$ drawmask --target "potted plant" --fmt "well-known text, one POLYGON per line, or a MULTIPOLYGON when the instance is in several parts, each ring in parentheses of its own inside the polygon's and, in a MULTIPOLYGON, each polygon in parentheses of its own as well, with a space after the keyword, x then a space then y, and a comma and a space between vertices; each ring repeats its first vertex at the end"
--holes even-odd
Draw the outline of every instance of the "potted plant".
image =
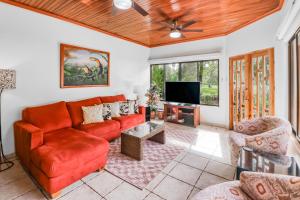
POLYGON ((158 104, 160 100, 159 88, 154 84, 152 84, 150 88, 147 91, 146 95, 144 95, 148 98, 147 100, 147 104, 150 108, 151 114, 150 112, 151 116, 151 119, 154 119, 156 115, 156 113, 158 109, 158 104))

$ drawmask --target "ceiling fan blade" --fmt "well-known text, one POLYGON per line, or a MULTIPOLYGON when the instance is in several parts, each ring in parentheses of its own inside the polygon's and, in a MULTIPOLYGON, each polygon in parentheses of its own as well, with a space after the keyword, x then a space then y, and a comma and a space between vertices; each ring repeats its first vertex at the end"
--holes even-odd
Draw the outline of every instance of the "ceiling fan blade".
POLYGON ((169 27, 162 27, 157 29, 151 30, 154 31, 164 31, 169 30, 169 27))
POLYGON ((185 29, 181 30, 181 32, 203 32, 203 30, 201 29, 185 29))
POLYGON ((180 29, 185 29, 187 27, 192 25, 196 23, 197 21, 192 20, 190 21, 189 21, 179 26, 180 29))
POLYGON ((184 34, 181 33, 181 37, 179 38, 186 38, 184 34))
POLYGON ((139 6, 136 2, 132 1, 133 5, 132 3, 132 8, 133 8, 139 13, 144 16, 147 16, 148 14, 148 12, 144 10, 141 6, 139 6))

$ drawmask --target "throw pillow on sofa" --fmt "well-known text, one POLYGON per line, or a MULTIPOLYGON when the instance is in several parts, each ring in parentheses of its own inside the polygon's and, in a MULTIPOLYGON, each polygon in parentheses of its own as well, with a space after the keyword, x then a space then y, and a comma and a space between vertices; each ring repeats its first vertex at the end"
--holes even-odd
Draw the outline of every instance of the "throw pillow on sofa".
POLYGON ((131 113, 129 113, 130 109, 130 103, 128 102, 120 102, 120 114, 123 115, 127 115, 131 113))
POLYGON ((112 103, 106 103, 102 105, 109 104, 111 108, 111 117, 120 117, 120 104, 119 102, 116 102, 112 103))
POLYGON ((103 122, 102 109, 103 111, 103 105, 101 104, 102 105, 88 106, 89 107, 82 106, 83 113, 83 117, 84 119, 83 124, 88 124, 92 123, 103 122))
POLYGON ((136 100, 128 100, 129 106, 129 114, 135 114, 139 113, 139 111, 138 104, 136 100))
POLYGON ((102 112, 103 110, 102 115, 104 120, 111 120, 112 118, 112 109, 111 104, 103 104, 103 108, 102 112))

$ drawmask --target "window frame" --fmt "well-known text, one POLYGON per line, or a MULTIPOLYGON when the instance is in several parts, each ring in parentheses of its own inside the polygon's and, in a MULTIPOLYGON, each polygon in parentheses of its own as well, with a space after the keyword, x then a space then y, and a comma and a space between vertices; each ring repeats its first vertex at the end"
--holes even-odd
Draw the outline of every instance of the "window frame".
POLYGON ((300 65, 299 46, 300 40, 299 42, 300 27, 299 27, 288 42, 288 62, 289 68, 288 66, 289 73, 288 71, 289 77, 288 76, 289 92, 289 100, 288 98, 289 106, 289 110, 288 116, 289 114, 289 120, 292 126, 292 130, 296 137, 299 142, 300 142, 300 122, 299 124, 300 116, 300 102, 299 104, 300 96, 299 92, 300 86, 300 73, 299 69, 300 65), (292 74, 291 74, 293 70, 292 67, 295 67, 296 74, 296 78, 295 83, 297 94, 293 94, 292 87, 292 74), (297 104, 295 107, 296 107, 296 111, 295 110, 292 104, 292 101, 293 95, 295 95, 297 104), (295 128, 292 119, 293 111, 296 112, 296 120, 296 126, 295 128), (294 50, 296 51, 291 51, 293 47, 292 43, 295 41, 296 46, 294 50), (293 59, 296 59, 296 63, 293 62, 293 59), (295 54, 293 55, 292 56, 292 52, 295 54), (293 65, 296 64, 296 66, 293 65), (297 57, 292 57, 295 56, 297 57))
MULTIPOLYGON (((214 105, 209 104, 205 104, 200 102, 200 105, 205 106, 219 107, 220 105, 220 96, 219 98, 220 92, 220 59, 218 58, 214 59, 210 59, 191 61, 184 61, 178 62, 162 63, 150 64, 150 86, 152 83, 152 70, 153 66, 162 65, 163 67, 164 73, 163 78, 164 84, 165 86, 166 78, 166 66, 169 65, 177 64, 179 65, 178 76, 178 81, 175 82, 181 82, 182 80, 182 64, 189 63, 197 63, 197 80, 195 81, 199 81, 200 83, 200 87, 201 89, 202 81, 201 83, 200 80, 200 68, 201 64, 200 63, 211 61, 217 61, 218 77, 217 79, 218 83, 217 82, 218 88, 218 93, 217 91, 218 97, 218 103, 214 105)), ((163 98, 161 98, 161 101, 165 101, 165 87, 164 85, 163 92, 163 98)), ((200 98, 201 100, 201 96, 200 94, 200 98)))

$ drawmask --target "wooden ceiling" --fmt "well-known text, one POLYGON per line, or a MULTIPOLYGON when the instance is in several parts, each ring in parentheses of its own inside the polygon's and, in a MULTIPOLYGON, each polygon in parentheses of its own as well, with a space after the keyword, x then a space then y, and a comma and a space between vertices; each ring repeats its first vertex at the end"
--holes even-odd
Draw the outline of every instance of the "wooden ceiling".
POLYGON ((0 0, 0 1, 54 17, 92 29, 101 32, 149 47, 153 47, 170 44, 220 36, 226 35, 281 9, 284 0, 134 0, 150 14, 144 17, 132 9, 120 12, 114 15, 112 13, 112 0, 0 0), (182 22, 190 20, 199 21, 188 28, 191 29, 203 29, 204 31, 200 33, 185 33, 186 38, 173 39, 168 36, 168 30, 160 31, 153 31, 164 26, 160 23, 163 19, 158 13, 158 8, 173 18, 189 11, 189 15, 183 18, 182 22))

